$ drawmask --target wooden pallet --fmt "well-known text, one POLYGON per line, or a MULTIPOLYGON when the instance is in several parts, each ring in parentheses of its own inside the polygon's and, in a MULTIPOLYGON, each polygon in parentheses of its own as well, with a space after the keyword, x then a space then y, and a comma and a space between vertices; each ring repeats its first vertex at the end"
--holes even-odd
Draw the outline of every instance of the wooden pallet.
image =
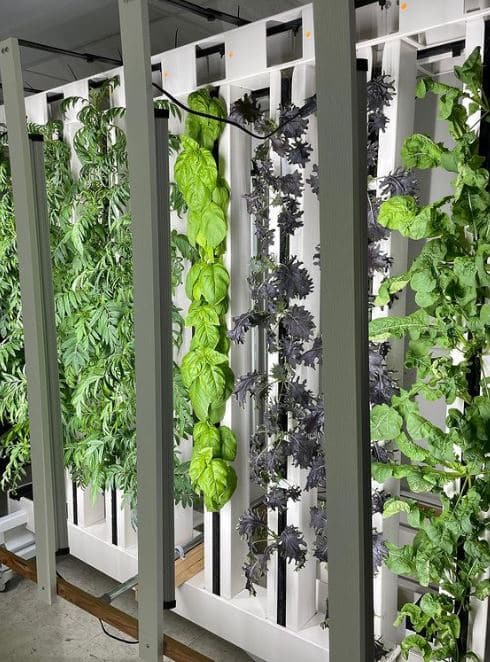
MULTIPOLYGON (((184 558, 175 561, 175 584, 177 588, 200 572, 204 570, 204 544, 201 543, 187 553, 184 558)), ((133 589, 135 593, 135 599, 138 600, 138 586, 136 585, 133 589)))

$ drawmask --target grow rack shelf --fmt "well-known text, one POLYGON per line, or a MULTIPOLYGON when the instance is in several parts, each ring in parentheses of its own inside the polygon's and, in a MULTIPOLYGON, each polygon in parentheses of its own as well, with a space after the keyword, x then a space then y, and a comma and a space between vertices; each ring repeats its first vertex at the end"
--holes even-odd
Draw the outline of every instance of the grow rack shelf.
MULTIPOLYGON (((212 518, 210 512, 204 515, 205 549, 204 569, 177 589, 177 612, 258 657, 274 662, 300 657, 311 662, 325 661, 328 649, 328 631, 320 628, 322 604, 328 589, 328 574, 311 561, 301 573, 287 570, 288 602, 287 628, 274 623, 277 600, 274 561, 269 572, 267 587, 258 587, 256 599, 243 590, 242 563, 247 550, 235 532, 236 522, 253 498, 248 481, 248 458, 242 455, 236 464, 240 480, 236 493, 221 512, 221 596, 212 594, 212 518)), ((247 92, 268 91, 271 109, 279 107, 282 74, 292 70, 292 96, 298 103, 314 93, 314 30, 312 5, 306 6, 153 56, 154 80, 181 100, 201 85, 209 84, 218 88, 228 106, 247 92), (271 26, 294 24, 298 35, 292 46, 289 32, 278 32, 283 38, 276 39, 271 26)), ((398 166, 401 141, 413 130, 415 108, 413 92, 417 70, 417 51, 430 44, 454 42, 454 29, 466 38, 466 47, 483 43, 484 21, 490 14, 490 9, 481 7, 471 14, 464 13, 450 21, 451 34, 444 38, 444 24, 436 23, 417 30, 396 31, 397 17, 392 10, 387 19, 395 30, 382 36, 375 34, 358 42, 358 56, 367 58, 371 73, 376 61, 376 52, 382 49, 382 70, 394 78, 397 95, 388 112, 390 121, 386 132, 380 136, 378 175, 386 174, 398 166)), ((117 494, 117 545, 111 544, 113 510, 110 493, 100 495, 94 503, 88 491, 77 487, 77 513, 75 517, 71 476, 66 475, 70 553, 121 582, 137 573, 137 548, 129 507, 122 507, 122 494, 117 494)), ((231 248, 226 258, 236 289, 230 315, 243 311, 246 297, 242 287, 252 252, 252 240, 248 216, 241 196, 248 191, 251 143, 248 138, 227 128, 220 141, 220 153, 225 166, 225 175, 234 193, 231 202, 231 248)), ((388 644, 395 645, 401 634, 391 626, 397 609, 398 584, 395 577, 385 567, 375 581, 375 631, 388 644)), ((88 97, 89 78, 26 97, 27 120, 41 125, 48 121, 48 97, 54 95, 88 97)), ((192 510, 178 507, 176 511, 176 545, 183 545, 196 535, 192 510)), ((250 409, 244 413, 229 404, 224 422, 235 430, 240 438, 248 439, 251 428, 250 409)), ((119 76, 122 84, 111 94, 111 106, 125 105, 123 69, 119 67, 92 78, 97 79, 119 76)), ((309 521, 309 503, 306 499, 288 509, 289 519, 301 528, 309 521)), ((254 351, 234 354, 232 349, 232 366, 240 375, 253 367, 254 351)), ((401 272, 408 259, 407 244, 392 238, 389 250, 401 272)), ((25 511, 27 517, 27 530, 34 531, 31 501, 23 497, 18 501, 9 500, 9 512, 25 511)), ((69 109, 63 137, 70 144, 79 125, 77 118, 78 106, 69 109)), ((295 243, 295 252, 302 256, 310 254, 319 241, 314 232, 295 243)), ((376 522, 390 540, 399 539, 399 524, 394 518, 387 522, 376 522)), ((303 203, 312 220, 318 221, 318 206, 312 194, 305 191, 303 203)), ((401 366, 402 349, 394 346, 393 365, 401 366)), ((177 118, 170 118, 170 130, 178 133, 182 126, 177 118)), ((484 637, 474 649, 484 655, 484 637)), ((405 303, 401 297, 392 312, 403 309, 405 303)), ((476 618, 486 618, 486 606, 476 618)), ((373 14, 372 6, 358 11, 373 14)), ((5 121, 4 110, 0 107, 0 122, 5 121)), ((313 134, 312 141, 315 154, 317 140, 313 134)), ((291 467, 291 475, 300 471, 291 467)))

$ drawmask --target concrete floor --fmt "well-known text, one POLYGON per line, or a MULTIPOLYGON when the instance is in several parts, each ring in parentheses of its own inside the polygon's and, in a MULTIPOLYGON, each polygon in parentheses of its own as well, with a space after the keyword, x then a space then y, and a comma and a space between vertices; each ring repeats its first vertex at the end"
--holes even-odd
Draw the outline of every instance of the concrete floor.
MULTIPOLYGON (((138 646, 120 643, 109 638, 102 631, 98 620, 62 599, 51 607, 46 607, 37 600, 35 584, 17 577, 9 582, 7 591, 0 594, 0 662, 68 662, 124 662, 138 659, 138 646)), ((175 614, 168 612, 165 617, 165 632, 209 657, 216 662, 250 662, 251 658, 239 649, 175 614)), ((114 587, 116 583, 111 579, 72 557, 58 559, 58 571, 67 580, 96 595, 100 595, 114 587)), ((131 592, 118 599, 113 605, 133 615, 137 616, 137 605, 131 592)), ((109 631, 125 639, 124 635, 107 627, 109 631)))

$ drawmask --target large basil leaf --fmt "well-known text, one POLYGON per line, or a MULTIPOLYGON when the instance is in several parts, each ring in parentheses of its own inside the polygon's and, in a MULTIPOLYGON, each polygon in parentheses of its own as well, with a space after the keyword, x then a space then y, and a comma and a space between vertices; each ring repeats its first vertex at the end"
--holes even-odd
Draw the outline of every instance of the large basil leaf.
POLYGON ((199 291, 207 302, 214 305, 224 300, 228 293, 228 289, 230 281, 228 272, 224 266, 219 263, 211 264, 205 266, 200 273, 198 282, 199 286, 199 291))
POLYGON ((231 497, 236 488, 237 480, 236 473, 223 459, 213 458, 213 452, 211 448, 204 448, 194 454, 190 464, 189 474, 192 482, 204 495, 206 508, 211 511, 216 511, 221 509, 222 507, 231 497))

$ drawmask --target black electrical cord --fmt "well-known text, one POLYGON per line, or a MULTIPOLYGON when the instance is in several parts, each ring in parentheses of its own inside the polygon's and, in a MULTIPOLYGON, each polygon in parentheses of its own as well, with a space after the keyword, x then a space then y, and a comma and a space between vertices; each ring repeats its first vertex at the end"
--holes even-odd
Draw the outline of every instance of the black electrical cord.
POLYGON ((151 83, 155 88, 170 99, 173 103, 186 112, 208 119, 233 126, 239 129, 253 138, 261 140, 266 140, 282 130, 286 126, 299 117, 306 117, 314 112, 316 107, 316 101, 314 97, 310 98, 294 115, 287 120, 281 123, 273 130, 266 134, 257 134, 243 126, 239 123, 228 118, 224 118, 203 112, 191 109, 180 101, 170 93, 156 83, 151 83))
POLYGON ((99 621, 104 634, 110 638, 115 640, 121 643, 128 644, 139 644, 139 640, 127 640, 110 633, 105 627, 103 622, 99 617, 99 621))
MULTIPOLYGON (((108 632, 104 625, 103 621, 99 617, 98 621, 99 620, 102 630, 106 636, 117 641, 121 643, 128 644, 139 644, 139 640, 130 640, 124 639, 108 632)), ((62 575, 57 570, 56 573, 57 577, 65 581, 62 575)))

